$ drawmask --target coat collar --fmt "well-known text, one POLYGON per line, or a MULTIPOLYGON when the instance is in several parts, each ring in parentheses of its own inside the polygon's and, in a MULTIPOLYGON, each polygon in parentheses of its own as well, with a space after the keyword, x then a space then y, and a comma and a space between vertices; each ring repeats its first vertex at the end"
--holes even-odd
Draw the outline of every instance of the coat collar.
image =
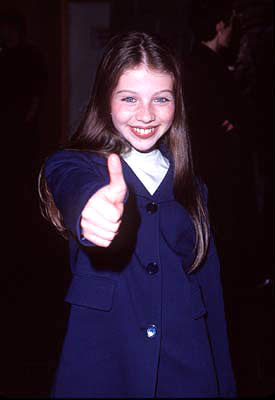
MULTIPOLYGON (((121 158, 123 170, 124 177, 127 184, 133 193, 134 192, 138 196, 140 196, 149 200, 152 202, 156 202, 158 203, 174 199, 173 188, 173 178, 174 170, 172 158, 170 154, 164 147, 160 147, 160 150, 165 157, 169 159, 170 165, 166 175, 158 188, 152 196, 126 162, 121 158)), ((93 153, 93 162, 97 163, 107 168, 107 162, 106 158, 100 155, 93 153)))
POLYGON ((128 186, 136 195, 147 199, 153 202, 159 203, 163 201, 172 200, 174 199, 173 190, 173 168, 171 164, 165 176, 160 185, 154 193, 153 195, 150 194, 143 184, 124 160, 122 160, 123 170, 124 176, 128 186))

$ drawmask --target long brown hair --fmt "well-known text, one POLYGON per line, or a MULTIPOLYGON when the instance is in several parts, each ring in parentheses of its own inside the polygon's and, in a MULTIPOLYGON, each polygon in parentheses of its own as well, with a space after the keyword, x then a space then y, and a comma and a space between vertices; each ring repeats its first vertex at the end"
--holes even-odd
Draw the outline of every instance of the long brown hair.
MULTIPOLYGON (((122 154, 129 146, 125 139, 114 129, 110 113, 110 99, 119 79, 123 72, 142 64, 146 65, 151 69, 172 74, 175 103, 175 112, 172 125, 167 133, 160 140, 171 154, 174 167, 174 193, 176 198, 188 211, 193 221, 196 234, 196 243, 195 248, 196 254, 190 272, 199 266, 204 259, 207 252, 209 241, 209 224, 205 201, 202 195, 201 189, 194 175, 189 135, 186 127, 183 100, 181 70, 180 65, 170 47, 157 37, 139 32, 131 32, 118 35, 112 38, 106 48, 98 68, 91 98, 78 129, 70 140, 66 148, 70 149, 96 152, 106 157, 112 153, 122 154)), ((43 215, 50 220, 62 234, 66 236, 66 229, 63 224, 62 217, 55 205, 43 174, 43 167, 42 167, 39 186, 43 215)))

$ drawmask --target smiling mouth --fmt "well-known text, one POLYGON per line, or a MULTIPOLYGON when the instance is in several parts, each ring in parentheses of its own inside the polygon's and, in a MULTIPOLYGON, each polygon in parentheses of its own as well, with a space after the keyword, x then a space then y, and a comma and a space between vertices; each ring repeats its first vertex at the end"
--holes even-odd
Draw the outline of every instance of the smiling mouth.
POLYGON ((135 136, 142 138, 148 138, 154 135, 156 132, 158 128, 158 126, 156 126, 154 127, 143 128, 139 127, 130 127, 132 132, 133 132, 135 136))

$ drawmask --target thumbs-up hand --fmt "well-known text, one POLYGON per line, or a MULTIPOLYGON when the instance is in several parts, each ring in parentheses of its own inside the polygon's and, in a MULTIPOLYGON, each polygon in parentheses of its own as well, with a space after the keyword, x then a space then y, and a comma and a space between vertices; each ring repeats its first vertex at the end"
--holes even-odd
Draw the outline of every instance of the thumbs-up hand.
POLYGON ((124 201, 127 191, 127 187, 123 175, 121 162, 119 156, 115 154, 111 154, 108 159, 108 168, 110 179, 110 183, 97 191, 87 202, 82 212, 80 225, 82 229, 82 235, 92 243, 102 247, 108 247, 118 232, 124 208, 124 201))

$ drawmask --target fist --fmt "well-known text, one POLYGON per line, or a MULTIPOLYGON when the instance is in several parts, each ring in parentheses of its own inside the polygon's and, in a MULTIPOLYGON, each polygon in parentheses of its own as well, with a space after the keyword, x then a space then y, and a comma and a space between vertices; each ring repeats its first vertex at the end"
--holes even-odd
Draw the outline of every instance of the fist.
POLYGON ((89 199, 84 208, 81 215, 81 220, 80 224, 82 229, 82 233, 85 238, 94 244, 103 247, 108 247, 118 232, 124 208, 124 201, 127 191, 127 187, 123 175, 121 162, 119 156, 115 154, 111 154, 108 158, 108 170, 110 178, 110 183, 100 189, 89 199))

